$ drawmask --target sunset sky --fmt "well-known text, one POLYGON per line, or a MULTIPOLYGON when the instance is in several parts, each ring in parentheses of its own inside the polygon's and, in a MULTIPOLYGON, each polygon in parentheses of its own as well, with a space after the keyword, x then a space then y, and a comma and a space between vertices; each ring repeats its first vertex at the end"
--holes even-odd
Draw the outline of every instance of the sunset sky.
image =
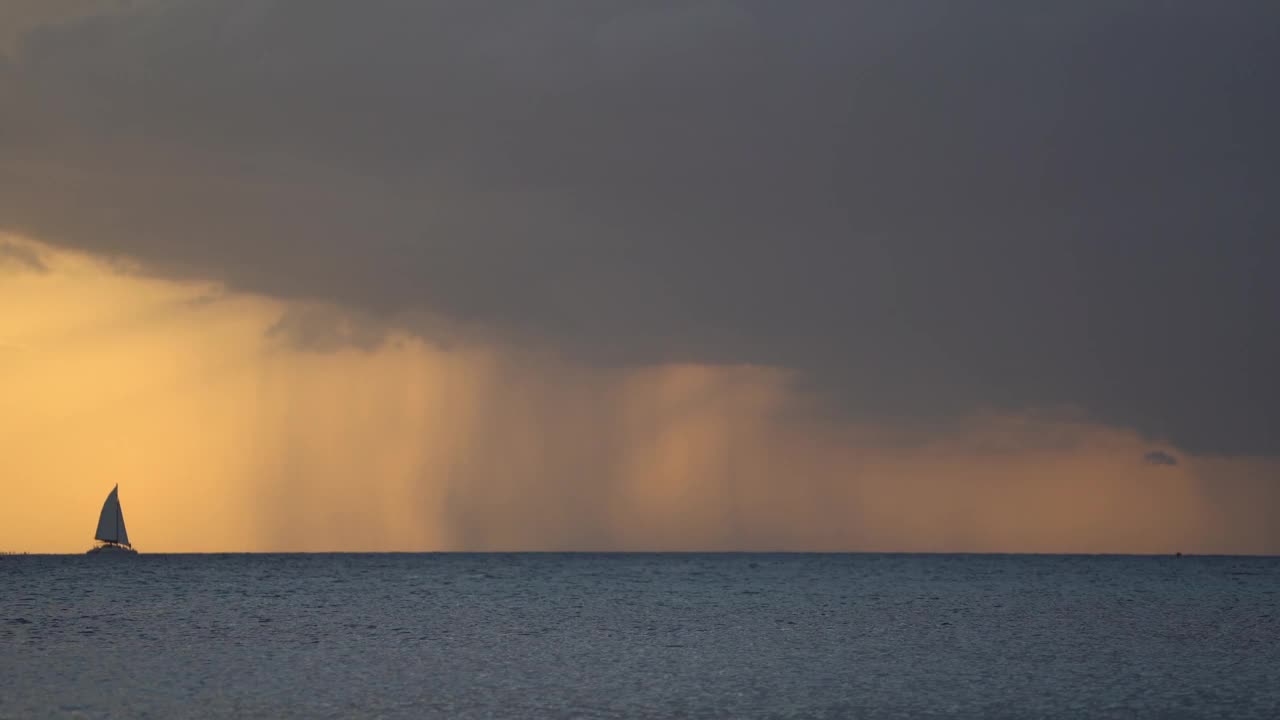
POLYGON ((99 506, 117 482, 132 541, 144 552, 378 550, 749 550, 1280 553, 1280 284, 1280 93, 1280 7, 1270 2, 1081 3, 768 1, 326 2, 322 0, 9 0, 0 14, 0 551, 79 552, 89 548, 99 506))

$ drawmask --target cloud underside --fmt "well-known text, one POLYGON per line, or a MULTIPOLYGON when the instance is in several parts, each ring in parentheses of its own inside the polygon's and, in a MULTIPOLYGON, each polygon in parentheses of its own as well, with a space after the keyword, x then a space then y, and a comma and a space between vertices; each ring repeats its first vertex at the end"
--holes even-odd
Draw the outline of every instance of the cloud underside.
MULTIPOLYGON (((465 331, 606 366, 687 362, 786 367, 845 417, 913 424, 968 416, 977 410, 1068 406, 1194 452, 1280 452, 1277 385, 1258 381, 1277 367, 1277 259, 1280 101, 1264 68, 1280 66, 1276 7, 1271 3, 1035 6, 814 2, 801 11, 768 2, 552 2, 532 4, 228 2, 147 3, 136 10, 88 13, 26 31, 0 65, 0 227, 106 256, 134 258, 153 273, 214 279, 236 289, 327 304, 427 337, 465 331)), ((348 325, 328 331, 312 316, 294 314, 274 331, 316 349, 376 344, 376 332, 348 325)))
POLYGON ((0 238, 0 268, 7 266, 13 269, 30 272, 46 272, 48 269, 39 253, 29 246, 24 244, 20 244, 0 238))

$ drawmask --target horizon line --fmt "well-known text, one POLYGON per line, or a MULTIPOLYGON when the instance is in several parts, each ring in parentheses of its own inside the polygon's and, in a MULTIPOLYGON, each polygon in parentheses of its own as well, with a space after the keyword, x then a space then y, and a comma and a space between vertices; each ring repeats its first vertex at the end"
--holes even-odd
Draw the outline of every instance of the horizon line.
MULTIPOLYGON (((137 551, 139 555, 410 555, 797 555, 883 555, 906 556, 1016 556, 1039 557, 1095 557, 1100 558, 1121 557, 1182 558, 1280 558, 1280 554, 1231 552, 1227 553, 1212 552, 1204 553, 1176 551, 1160 553, 1148 552, 1047 552, 1025 551, 903 551, 881 550, 694 550, 305 550, 160 551, 152 552, 137 551)), ((0 556, 63 556, 70 557, 86 554, 79 552, 0 551, 0 556)))

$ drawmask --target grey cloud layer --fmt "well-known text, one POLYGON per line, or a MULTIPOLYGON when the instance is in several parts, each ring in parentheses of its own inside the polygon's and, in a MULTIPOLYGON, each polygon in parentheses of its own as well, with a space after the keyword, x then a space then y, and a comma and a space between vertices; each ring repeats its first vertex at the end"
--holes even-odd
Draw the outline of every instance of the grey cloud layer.
POLYGON ((1195 452, 1280 452, 1276 340, 1280 165, 1274 68, 1280 67, 1280 9, 1268 2, 1081 3, 811 2, 556 2, 539 3, 184 2, 60 23, 27 33, 13 59, 0 59, 0 225, 61 244, 140 258, 162 272, 217 277, 238 288, 337 303, 384 316, 421 311, 558 346, 593 361, 639 363, 667 360, 767 363, 797 368, 843 413, 927 422, 980 408, 1079 406, 1104 421, 1130 425, 1195 452))

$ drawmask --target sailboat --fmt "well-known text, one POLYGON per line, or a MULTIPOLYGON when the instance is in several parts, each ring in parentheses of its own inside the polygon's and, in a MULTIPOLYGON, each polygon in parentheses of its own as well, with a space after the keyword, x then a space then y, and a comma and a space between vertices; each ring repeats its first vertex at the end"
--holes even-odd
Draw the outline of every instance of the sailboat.
POLYGON ((118 483, 106 498, 100 514, 95 539, 103 543, 88 551, 88 554, 137 554, 130 544, 118 496, 118 483))

